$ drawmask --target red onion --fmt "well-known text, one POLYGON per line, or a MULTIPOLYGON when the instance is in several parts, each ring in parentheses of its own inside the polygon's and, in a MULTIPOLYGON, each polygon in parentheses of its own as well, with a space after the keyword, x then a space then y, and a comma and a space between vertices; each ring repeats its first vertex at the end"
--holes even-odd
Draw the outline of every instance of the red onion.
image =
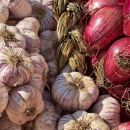
POLYGON ((117 0, 117 4, 120 5, 124 5, 124 4, 126 0, 117 0))
POLYGON ((117 4, 117 0, 89 0, 85 5, 85 6, 88 10, 90 16, 91 14, 91 16, 97 11, 101 8, 107 5, 116 5, 117 4))
POLYGON ((124 5, 123 8, 123 15, 125 19, 129 19, 130 15, 130 0, 126 0, 124 5))
POLYGON ((123 27, 123 32, 126 36, 130 36, 130 19, 126 19, 128 20, 124 20, 123 27))
POLYGON ((130 130, 130 120, 129 122, 121 123, 120 125, 113 129, 111 130, 130 130))
POLYGON ((127 38, 122 38, 118 40, 114 43, 111 46, 108 50, 106 54, 105 60, 104 63, 104 68, 106 76, 107 79, 114 85, 119 85, 124 83, 128 80, 130 79, 130 37, 125 37, 127 38))
POLYGON ((105 48, 116 38, 123 33, 123 22, 122 7, 120 6, 106 6, 104 7, 103 7, 95 13, 91 19, 90 20, 88 24, 85 29, 84 36, 84 38, 86 42, 87 48, 91 49, 100 50, 105 48))

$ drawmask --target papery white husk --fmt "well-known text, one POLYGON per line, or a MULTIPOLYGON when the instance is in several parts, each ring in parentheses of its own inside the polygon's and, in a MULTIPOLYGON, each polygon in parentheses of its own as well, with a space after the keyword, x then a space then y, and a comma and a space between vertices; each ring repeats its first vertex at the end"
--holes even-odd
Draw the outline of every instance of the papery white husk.
POLYGON ((25 0, 12 0, 14 1, 10 0, 1 0, 1 2, 2 2, 8 7, 10 14, 11 17, 14 18, 19 18, 17 19, 24 18, 30 16, 30 15, 32 11, 32 7, 29 2, 28 2, 25 0))
POLYGON ((63 110, 68 111, 73 111, 71 112, 78 110, 87 110, 97 99, 99 95, 99 91, 98 86, 97 86, 92 78, 88 76, 85 76, 78 72, 73 72, 69 73, 61 73, 60 76, 59 74, 55 80, 53 86, 52 84, 52 89, 51 89, 54 100, 61 106, 63 110))
POLYGON ((4 46, 9 47, 19 47, 25 49, 26 47, 26 43, 25 39, 21 33, 17 28, 13 26, 9 26, 5 24, 1 23, 0 24, 0 49, 6 47, 4 46), (8 37, 10 36, 6 34, 9 33, 11 35, 13 35, 13 39, 14 37, 16 41, 13 41, 11 38, 11 40, 7 42, 4 38, 5 36, 8 37))
POLYGON ((0 81, 4 83, 8 86, 11 87, 17 87, 18 85, 22 85, 28 82, 30 78, 31 74, 32 75, 34 71, 34 65, 33 61, 30 56, 24 49, 20 48, 10 48, 6 47, 2 49, 1 48, 0 55, 0 67, 1 65, 0 72, 0 81))
POLYGON ((8 19, 9 15, 9 11, 7 7, 6 8, 5 4, 3 4, 0 0, 0 23, 6 23, 6 22, 8 19))
POLYGON ((76 111, 76 112, 70 115, 71 114, 65 115, 64 116, 60 118, 58 125, 58 130, 110 130, 110 128, 108 126, 99 115, 92 113, 88 113, 85 111, 76 111))
POLYGON ((27 17, 22 20, 20 21, 19 22, 16 26, 18 29, 22 31, 23 30, 29 30, 35 32, 37 35, 40 27, 40 24, 38 20, 35 18, 31 17, 27 17))
MULTIPOLYGON (((0 83, 0 117, 2 117, 3 112, 5 109, 7 105, 9 98, 8 92, 9 94, 9 89, 6 85, 1 82, 0 83)), ((1 123, 0 122, 0 124, 1 124, 1 123)), ((0 128, 1 128, 1 127, 0 126, 0 128)))
POLYGON ((38 89, 41 93, 43 93, 44 89, 47 85, 47 75, 49 71, 48 65, 47 64, 43 56, 39 54, 36 53, 32 53, 30 54, 35 66, 35 68, 34 72, 31 76, 29 80, 29 84, 34 87, 38 89))
POLYGON ((35 88, 29 85, 25 85, 18 87, 11 91, 9 97, 9 102, 6 108, 6 112, 10 120, 14 123, 18 125, 21 125, 28 121, 30 121, 34 119, 35 119, 35 117, 43 111, 44 107, 44 101, 42 100, 42 96, 40 92, 35 88), (28 114, 27 116, 27 108, 28 110, 29 108, 28 112, 30 112, 29 116, 28 114), (34 109, 32 108, 36 109, 34 111, 30 109, 34 109))

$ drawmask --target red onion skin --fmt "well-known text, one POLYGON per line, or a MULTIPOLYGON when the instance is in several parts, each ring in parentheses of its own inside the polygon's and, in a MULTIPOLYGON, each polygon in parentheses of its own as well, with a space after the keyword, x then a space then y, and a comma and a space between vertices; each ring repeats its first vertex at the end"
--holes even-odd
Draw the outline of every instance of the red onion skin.
POLYGON ((115 57, 120 55, 121 53, 123 54, 130 55, 130 37, 124 37, 126 38, 122 38, 113 43, 108 50, 106 54, 106 56, 104 62, 104 68, 106 77, 112 84, 117 86, 122 84, 126 82, 126 81, 130 79, 130 72, 126 72, 119 67, 117 65, 116 59, 115 57))
POLYGON ((126 0, 117 0, 117 4, 120 5, 124 6, 122 5, 124 5, 126 0))
POLYGON ((117 0, 90 0, 85 4, 85 8, 89 11, 89 15, 91 16, 101 8, 108 5, 116 5, 117 4, 117 0))
POLYGON ((123 13, 124 19, 129 19, 130 15, 130 0, 126 0, 124 5, 123 8, 123 13))
POLYGON ((85 29, 84 36, 85 41, 87 48, 87 49, 92 47, 92 48, 96 50, 100 50, 106 48, 114 39, 123 34, 123 20, 122 7, 120 6, 105 6, 96 12, 90 20, 88 24, 85 29))
POLYGON ((126 36, 130 36, 130 19, 126 19, 128 20, 124 20, 123 27, 123 32, 126 36))
POLYGON ((128 122, 122 123, 113 130, 130 130, 130 121, 128 122))

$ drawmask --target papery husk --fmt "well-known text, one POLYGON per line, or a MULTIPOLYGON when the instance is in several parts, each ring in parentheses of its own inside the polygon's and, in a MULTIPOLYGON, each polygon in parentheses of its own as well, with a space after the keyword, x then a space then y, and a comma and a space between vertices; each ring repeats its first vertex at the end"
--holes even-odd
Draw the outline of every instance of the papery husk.
POLYGON ((78 26, 74 26, 69 32, 70 35, 71 33, 71 37, 75 45, 75 49, 76 49, 81 53, 86 54, 86 48, 83 41, 83 35, 80 27, 78 26))
POLYGON ((74 42, 70 39, 66 39, 68 40, 63 41, 59 46, 57 49, 56 57, 58 62, 59 69, 62 70, 64 67, 69 58, 70 55, 74 48, 74 42))
POLYGON ((62 13, 58 21, 57 26, 57 32, 60 43, 61 42, 69 35, 67 34, 69 29, 73 27, 76 23, 82 16, 82 12, 80 6, 75 2, 71 3, 73 2, 69 2, 66 8, 67 12, 66 10, 64 13, 62 13))
POLYGON ((60 118, 58 125, 58 130, 110 130, 110 128, 108 126, 98 114, 90 113, 88 113, 84 111, 76 111, 76 112, 70 115, 71 114, 65 115, 64 116, 60 118))
POLYGON ((67 63, 64 68, 59 72, 61 73, 65 73, 65 72, 69 73, 72 72, 71 66, 67 63))
POLYGON ((73 52, 72 52, 70 57, 69 58, 69 64, 71 67, 72 71, 77 71, 83 74, 87 73, 86 72, 86 68, 87 70, 85 63, 85 55, 80 54, 77 50, 74 49, 73 52))
POLYGON ((67 6, 69 0, 54 0, 54 5, 53 10, 54 16, 57 22, 59 19, 59 18, 64 11, 66 10, 66 6, 67 6))

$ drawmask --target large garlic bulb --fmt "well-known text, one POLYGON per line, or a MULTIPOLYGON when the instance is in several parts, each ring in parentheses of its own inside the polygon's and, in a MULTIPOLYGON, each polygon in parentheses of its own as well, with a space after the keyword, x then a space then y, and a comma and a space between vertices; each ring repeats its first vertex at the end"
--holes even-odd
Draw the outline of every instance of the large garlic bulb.
POLYGON ((54 17, 52 9, 48 8, 46 5, 42 4, 39 2, 31 0, 28 0, 28 1, 32 6, 32 12, 31 16, 39 20, 40 24, 40 29, 39 31, 40 33, 46 30, 55 30, 57 25, 57 24, 54 17))
POLYGON ((32 8, 29 2, 26 1, 28 0, 0 0, 2 2, 7 6, 10 12, 10 14, 12 17, 13 18, 24 18, 28 16, 30 16, 31 12, 32 12, 32 8))
POLYGON ((37 35, 40 27, 40 24, 38 20, 35 18, 31 17, 27 17, 25 18, 19 22, 16 26, 18 29, 22 31, 23 30, 29 30, 35 32, 37 35))
POLYGON ((4 47, 6 48, 1 49, 0 54, 0 81, 4 83, 8 86, 13 87, 15 87, 19 85, 22 85, 28 82, 31 75, 33 74, 34 70, 34 65, 33 61, 30 56, 24 49, 20 48, 10 48, 4 47))
POLYGON ((14 123, 18 125, 21 125, 28 121, 29 121, 33 120, 36 116, 42 112, 44 108, 44 102, 43 102, 41 93, 35 88, 31 87, 33 86, 28 85, 25 85, 18 87, 11 91, 9 97, 9 102, 6 108, 6 112, 10 120, 14 123))
POLYGON ((5 87, 5 83, 4 85, 1 81, 0 84, 0 116, 1 118, 2 114, 6 107, 9 99, 9 94, 8 96, 9 89, 8 89, 6 85, 5 87))
POLYGON ((110 128, 108 126, 99 115, 92 113, 88 113, 84 111, 77 111, 71 115, 69 115, 69 114, 62 117, 61 118, 59 121, 58 126, 58 130, 110 130, 110 128))
POLYGON ((26 43, 25 39, 17 28, 13 26, 9 26, 3 23, 0 23, 0 49, 6 46, 7 47, 19 47, 25 49, 26 47, 26 43))
POLYGON ((55 48, 57 44, 58 46, 58 39, 56 31, 46 30, 47 31, 43 31, 40 35, 40 54, 43 55, 46 61, 49 62, 53 60, 56 60, 55 53, 55 48))
POLYGON ((61 106, 63 110, 71 111, 82 110, 87 110, 97 99, 99 94, 99 90, 97 85, 96 85, 94 81, 91 77, 85 76, 78 72, 72 72, 70 73, 63 73, 57 76, 54 83, 52 87, 52 94, 55 101, 61 106))
POLYGON ((6 22, 8 19, 9 15, 9 11, 5 4, 4 5, 1 1, 0 3, 0 23, 6 23, 6 22))
POLYGON ((4 114, 0 119, 0 130, 22 130, 22 127, 19 125, 15 124, 12 122, 10 120, 6 114, 4 114))
POLYGON ((49 71, 48 65, 47 64, 43 56, 39 54, 35 53, 32 53, 30 54, 35 66, 35 68, 34 72, 31 76, 29 80, 29 84, 34 87, 38 89, 42 94, 45 87, 47 84, 47 75, 49 71))
POLYGON ((93 113, 95 113, 99 114, 100 117, 107 123, 110 128, 113 128, 119 125, 120 123, 120 114, 119 116, 120 110, 120 105, 118 101, 114 98, 109 95, 101 95, 96 102, 91 109, 93 113))
POLYGON ((55 107, 50 103, 46 101, 44 101, 45 103, 45 107, 42 113, 41 113, 36 117, 34 126, 34 130, 57 130, 58 128, 58 122, 60 118, 60 116, 57 111, 55 107))

